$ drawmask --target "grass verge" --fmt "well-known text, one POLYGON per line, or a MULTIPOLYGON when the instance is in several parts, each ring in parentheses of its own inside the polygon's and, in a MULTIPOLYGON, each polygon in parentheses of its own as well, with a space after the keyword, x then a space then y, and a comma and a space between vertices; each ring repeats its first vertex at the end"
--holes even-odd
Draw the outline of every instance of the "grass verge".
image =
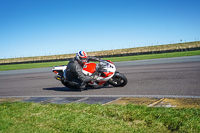
POLYGON ((171 132, 200 132, 200 117, 198 117, 200 113, 200 109, 195 108, 191 109, 164 108, 158 108, 128 104, 129 105, 109 105, 91 104, 93 105, 72 103, 70 104, 50 104, 28 103, 17 102, 13 103, 8 102, 4 103, 0 103, 0 132, 5 133, 10 132, 8 133, 18 132, 22 133, 24 132, 28 133, 51 132, 53 133, 58 132, 96 132, 94 133, 102 132, 138 132, 143 133, 150 132, 148 133, 159 132, 164 133, 171 132))
MULTIPOLYGON (((200 55, 200 50, 195 50, 197 51, 178 52, 169 53, 157 54, 140 55, 134 56, 127 56, 119 57, 103 58, 106 60, 110 60, 114 62, 126 61, 141 60, 149 59, 164 58, 178 57, 185 56, 189 56, 200 55)), ((33 63, 21 64, 5 65, 0 65, 0 71, 13 70, 24 69, 39 68, 48 67, 52 67, 58 65, 64 65, 68 63, 68 61, 59 61, 57 62, 53 62, 37 63, 33 63)))

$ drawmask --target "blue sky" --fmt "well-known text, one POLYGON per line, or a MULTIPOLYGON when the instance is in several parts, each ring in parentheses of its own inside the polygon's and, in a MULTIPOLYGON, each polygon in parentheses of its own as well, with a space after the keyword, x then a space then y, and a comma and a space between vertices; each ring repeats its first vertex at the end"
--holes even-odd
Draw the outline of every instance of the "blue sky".
POLYGON ((200 41, 200 0, 0 0, 0 47, 1 45, 0 59, 7 58, 39 56, 50 55, 74 53, 80 50, 85 50, 86 52, 103 50, 127 48, 174 43, 179 43, 181 39, 183 42, 187 41, 200 41))

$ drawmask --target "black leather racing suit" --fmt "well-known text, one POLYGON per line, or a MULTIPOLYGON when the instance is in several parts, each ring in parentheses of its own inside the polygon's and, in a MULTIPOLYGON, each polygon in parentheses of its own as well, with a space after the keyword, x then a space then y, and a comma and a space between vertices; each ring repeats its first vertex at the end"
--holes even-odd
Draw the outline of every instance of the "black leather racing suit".
MULTIPOLYGON (((90 76, 84 75, 84 73, 82 71, 83 67, 82 64, 80 64, 76 58, 72 58, 69 62, 67 66, 66 73, 66 79, 68 83, 68 85, 70 88, 74 88, 83 89, 85 88, 85 82, 88 82, 92 80, 92 77, 90 76)), ((102 58, 92 57, 87 57, 88 61, 100 61, 101 59, 102 58)))

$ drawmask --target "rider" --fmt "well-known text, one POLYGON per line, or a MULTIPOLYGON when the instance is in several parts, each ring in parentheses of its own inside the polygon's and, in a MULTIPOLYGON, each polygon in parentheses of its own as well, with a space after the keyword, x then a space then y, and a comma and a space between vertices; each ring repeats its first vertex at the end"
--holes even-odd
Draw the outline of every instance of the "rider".
POLYGON ((82 71, 84 64, 88 62, 89 61, 101 61, 102 59, 100 58, 87 56, 87 53, 83 51, 78 51, 80 52, 76 53, 76 56, 70 60, 67 66, 67 68, 64 74, 64 79, 66 80, 64 80, 68 85, 71 88, 84 89, 86 85, 86 82, 88 82, 93 80, 97 80, 97 76, 90 76, 84 75, 84 73, 82 71))

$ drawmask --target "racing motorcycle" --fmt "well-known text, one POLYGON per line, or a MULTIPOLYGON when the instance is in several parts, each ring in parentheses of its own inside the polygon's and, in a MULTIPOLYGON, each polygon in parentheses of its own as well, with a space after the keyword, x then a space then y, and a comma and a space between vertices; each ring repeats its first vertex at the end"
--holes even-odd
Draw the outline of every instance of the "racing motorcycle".
MULTIPOLYGON (((98 76, 98 81, 91 81, 86 83, 86 86, 89 87, 101 87, 111 85, 115 87, 124 87, 127 83, 128 82, 126 76, 120 73, 121 72, 116 71, 116 66, 109 60, 105 60, 98 63, 86 63, 84 64, 82 72, 86 75, 93 76, 91 75, 95 75, 94 74, 98 76)), ((65 83, 63 79, 66 68, 67 70, 67 65, 59 65, 61 66, 57 66, 53 67, 52 71, 56 74, 58 75, 54 77, 56 78, 55 79, 59 80, 64 86, 68 87, 66 83, 65 83)))

